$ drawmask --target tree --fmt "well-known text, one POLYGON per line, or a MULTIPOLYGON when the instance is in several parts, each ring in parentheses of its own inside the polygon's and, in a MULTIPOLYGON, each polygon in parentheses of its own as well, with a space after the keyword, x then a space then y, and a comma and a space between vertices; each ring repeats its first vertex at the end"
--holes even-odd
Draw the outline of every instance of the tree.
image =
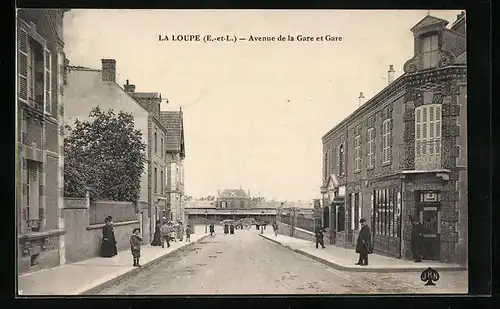
POLYGON ((70 134, 64 141, 65 160, 64 171, 64 195, 70 197, 83 197, 87 188, 91 188, 96 199, 137 202, 139 200, 141 176, 144 170, 146 144, 142 142, 142 133, 134 127, 134 119, 132 115, 121 111, 116 115, 111 109, 106 113, 102 112, 98 106, 90 112, 91 121, 84 121, 76 120, 73 128, 66 126, 70 134))

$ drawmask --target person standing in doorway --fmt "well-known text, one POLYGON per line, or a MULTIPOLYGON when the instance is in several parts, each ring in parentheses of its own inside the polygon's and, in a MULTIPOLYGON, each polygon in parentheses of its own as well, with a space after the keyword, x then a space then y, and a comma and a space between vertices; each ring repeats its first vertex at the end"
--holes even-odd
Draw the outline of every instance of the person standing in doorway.
POLYGON ((413 228, 412 226, 411 239, 411 248, 413 256, 415 260, 415 262, 421 262, 422 260, 422 247, 424 242, 424 238, 423 236, 425 232, 425 229, 423 225, 417 219, 409 218, 412 222, 413 228))
POLYGON ((161 239, 161 244, 162 248, 164 248, 165 240, 167 244, 167 248, 171 247, 170 246, 170 238, 169 240, 170 234, 170 228, 166 220, 165 222, 164 220, 163 224, 160 229, 161 239))
POLYGON ((354 265, 368 266, 368 254, 371 254, 373 250, 372 246, 370 229, 366 223, 366 219, 363 218, 359 221, 362 227, 358 236, 356 248, 356 253, 359 253, 359 261, 354 265))
POLYGON ((315 232, 316 242, 316 249, 318 249, 318 244, 322 244, 321 245, 323 249, 325 248, 324 243, 324 234, 323 236, 324 229, 320 223, 316 228, 315 232))
POLYGON ((136 267, 142 267, 139 263, 141 247, 141 244, 142 240, 139 235, 140 233, 140 229, 138 228, 134 228, 136 229, 133 229, 131 237, 130 236, 131 251, 133 258, 133 266, 136 267))

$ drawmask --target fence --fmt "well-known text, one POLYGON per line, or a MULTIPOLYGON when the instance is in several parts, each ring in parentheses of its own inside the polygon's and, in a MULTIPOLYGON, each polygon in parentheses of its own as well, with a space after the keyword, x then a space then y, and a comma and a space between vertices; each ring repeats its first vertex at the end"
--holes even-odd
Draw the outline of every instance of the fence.
POLYGON ((315 222, 314 218, 305 217, 299 214, 297 217, 296 223, 296 227, 309 231, 314 232, 315 230, 315 222))
POLYGON ((89 224, 92 225, 104 223, 104 219, 108 216, 112 216, 113 222, 117 223, 120 222, 133 221, 138 220, 138 214, 135 205, 131 202, 104 201, 91 201, 89 208, 89 224))

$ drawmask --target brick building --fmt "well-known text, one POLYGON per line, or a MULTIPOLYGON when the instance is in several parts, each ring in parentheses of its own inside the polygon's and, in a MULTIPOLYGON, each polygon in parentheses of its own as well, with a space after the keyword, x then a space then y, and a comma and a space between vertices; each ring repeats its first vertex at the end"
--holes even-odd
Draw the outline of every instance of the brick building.
POLYGON ((164 194, 162 177, 165 173, 165 159, 162 153, 165 137, 165 130, 154 115, 159 113, 160 98, 158 94, 140 93, 134 93, 136 86, 127 84, 122 88, 116 82, 116 59, 102 59, 102 69, 94 69, 77 66, 67 66, 67 82, 65 86, 66 110, 64 116, 65 124, 72 126, 76 118, 83 120, 88 120, 91 109, 98 106, 105 111, 111 109, 116 112, 122 111, 133 114, 135 128, 142 132, 142 140, 147 146, 147 160, 141 182, 138 219, 140 223, 142 236, 146 243, 154 233, 154 225, 164 194))
POLYGON ((62 86, 64 75, 63 15, 66 10, 56 9, 17 9, 17 125, 16 138, 17 144, 16 179, 17 234, 18 244, 17 248, 18 266, 19 274, 56 266, 65 263, 64 244, 64 222, 61 218, 63 182, 63 153, 62 149, 63 107, 62 86))
POLYGON ((247 194, 244 190, 240 188, 241 189, 226 189, 222 192, 218 191, 218 196, 216 200, 216 208, 229 208, 233 209, 237 208, 244 209, 251 208, 252 206, 251 199, 249 195, 250 193, 247 194))
POLYGON ((166 165, 166 202, 171 212, 166 216, 171 220, 179 220, 184 221, 185 198, 184 197, 184 166, 185 150, 184 137, 183 114, 182 110, 177 111, 160 111, 160 121, 167 130, 165 151, 166 165))
POLYGON ((350 115, 323 136, 323 184, 321 188, 323 196, 323 224, 329 228, 331 242, 343 246, 350 247, 354 245, 360 228, 358 221, 362 216, 368 220, 373 234, 376 252, 411 260, 410 242, 411 224, 409 216, 417 218, 427 227, 425 258, 466 263, 467 255, 467 106, 465 13, 461 13, 449 29, 447 21, 428 15, 411 29, 414 36, 414 56, 404 64, 404 74, 395 80, 392 65, 388 72, 389 84, 350 115))

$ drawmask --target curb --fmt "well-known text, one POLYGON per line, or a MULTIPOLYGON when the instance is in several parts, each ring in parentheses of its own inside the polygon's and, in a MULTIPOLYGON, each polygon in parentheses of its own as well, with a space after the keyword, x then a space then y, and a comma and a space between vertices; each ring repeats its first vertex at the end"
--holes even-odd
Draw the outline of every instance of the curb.
POLYGON ((99 291, 107 288, 133 275, 138 273, 138 272, 159 262, 163 259, 175 253, 180 252, 189 247, 203 240, 209 236, 208 234, 201 237, 197 240, 189 243, 181 247, 175 249, 163 255, 144 264, 139 268, 135 268, 122 274, 101 283, 98 283, 97 285, 76 294, 78 295, 94 295, 99 291))
MULTIPOLYGON (((293 251, 297 253, 305 256, 315 260, 338 270, 354 272, 366 272, 389 273, 417 272, 421 272, 420 273, 426 269, 426 267, 422 267, 421 269, 411 268, 375 268, 348 267, 340 265, 316 256, 306 252, 299 249, 295 249, 287 245, 285 245, 276 240, 268 238, 260 234, 258 235, 270 241, 280 245, 293 251)), ((433 269, 440 271, 463 271, 468 269, 465 267, 450 267, 445 266, 441 267, 434 267, 433 269)))

